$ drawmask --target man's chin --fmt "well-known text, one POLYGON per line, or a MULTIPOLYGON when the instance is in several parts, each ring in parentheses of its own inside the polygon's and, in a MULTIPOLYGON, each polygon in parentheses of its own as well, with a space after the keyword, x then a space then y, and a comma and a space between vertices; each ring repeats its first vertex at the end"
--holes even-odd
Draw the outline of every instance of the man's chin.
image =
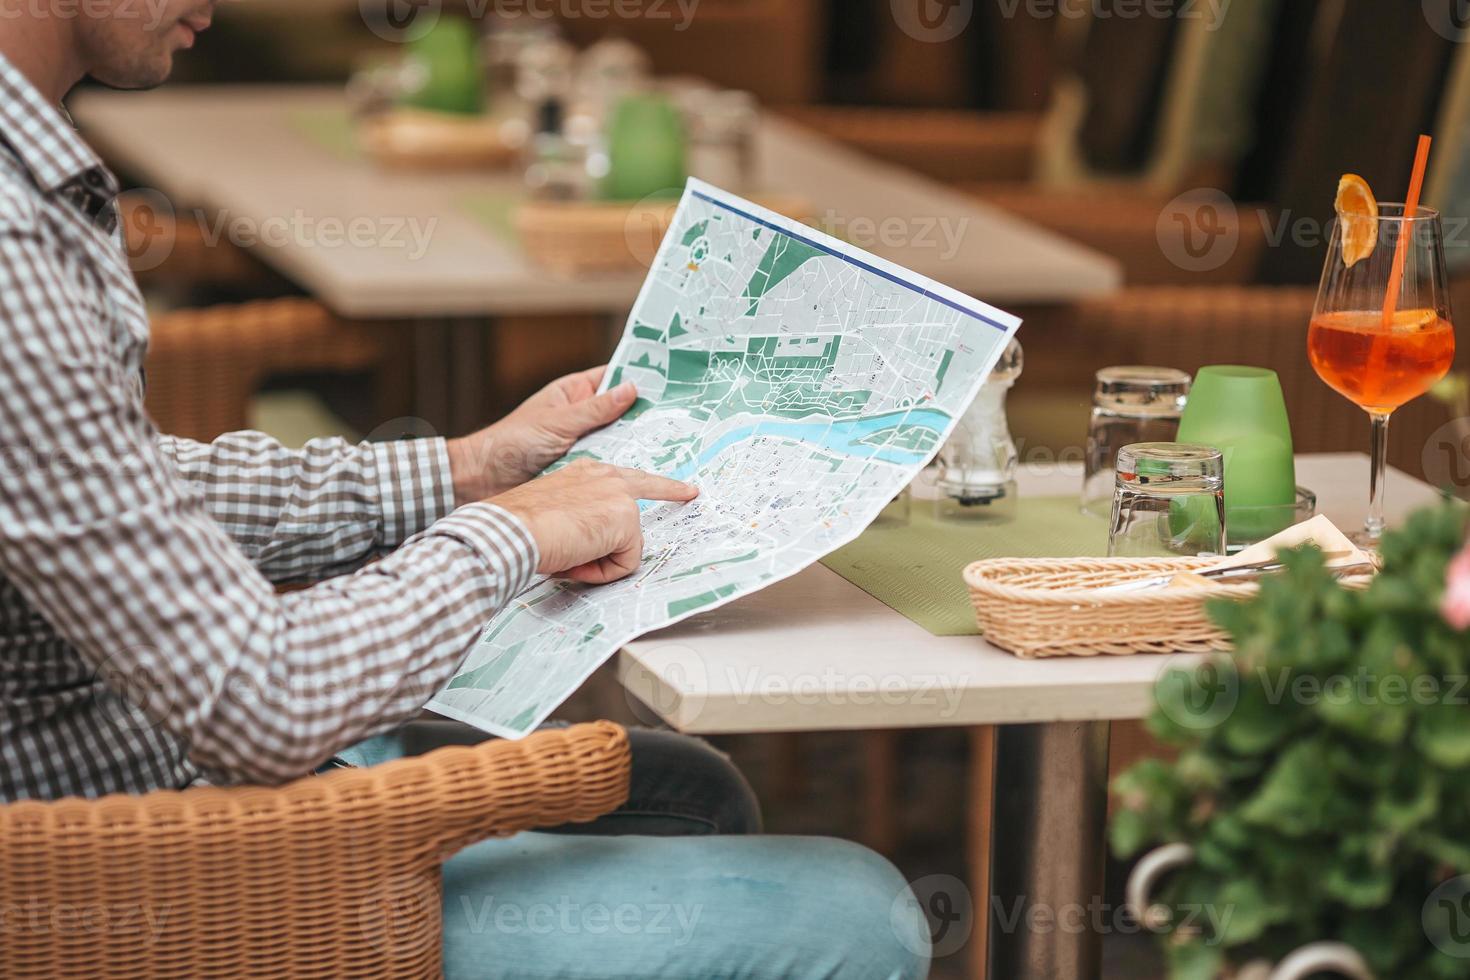
POLYGON ((147 64, 129 66, 125 68, 101 67, 92 69, 90 76, 94 81, 109 89, 128 91, 146 90, 158 87, 168 80, 173 68, 173 53, 169 52, 147 64))

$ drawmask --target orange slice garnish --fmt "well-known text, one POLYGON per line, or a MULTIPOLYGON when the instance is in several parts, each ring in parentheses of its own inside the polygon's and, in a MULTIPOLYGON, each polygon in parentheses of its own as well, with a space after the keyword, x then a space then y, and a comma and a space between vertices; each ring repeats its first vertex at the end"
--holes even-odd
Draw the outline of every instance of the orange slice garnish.
POLYGON ((1396 332, 1417 332, 1432 327, 1438 319, 1436 310, 1418 309, 1410 310, 1396 310, 1389 325, 1390 329, 1396 332))
POLYGON ((1335 201, 1335 209, 1340 219, 1343 237, 1342 257, 1345 265, 1350 267, 1372 254, 1376 245, 1378 228, 1378 207, 1377 202, 1367 182, 1357 174, 1345 174, 1340 178, 1335 201))

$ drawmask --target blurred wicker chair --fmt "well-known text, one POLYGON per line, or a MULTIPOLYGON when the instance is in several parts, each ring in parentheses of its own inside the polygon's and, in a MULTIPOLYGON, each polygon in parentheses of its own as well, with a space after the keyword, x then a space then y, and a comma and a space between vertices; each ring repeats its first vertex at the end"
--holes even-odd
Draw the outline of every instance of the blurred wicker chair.
MULTIPOLYGON (((250 402, 265 380, 274 374, 311 372, 378 372, 379 394, 385 389, 386 372, 399 347, 381 327, 342 321, 314 302, 290 298, 174 311, 153 317, 150 328, 148 408, 162 432, 203 441, 246 427, 250 402)), ((210 241, 203 221, 181 219, 161 197, 135 190, 119 196, 120 220, 131 264, 141 286, 186 294, 197 289, 249 294, 273 283, 269 271, 246 252, 226 240, 210 241)))
POLYGON ((224 238, 212 242, 206 232, 208 225, 197 211, 185 212, 182 217, 158 195, 143 191, 126 191, 118 197, 120 223, 135 277, 143 288, 187 286, 234 289, 266 286, 274 280, 270 271, 247 252, 224 238))
POLYGON ((1034 113, 988 113, 951 110, 923 110, 838 106, 789 106, 778 109, 782 115, 821 134, 880 159, 915 170, 942 181, 1024 181, 1032 178, 1042 118, 1034 113))
POLYGON ((1232 251, 1214 268, 1198 270, 1177 262, 1165 250, 1165 244, 1173 245, 1179 232, 1164 213, 1171 199, 1137 189, 1117 188, 1061 189, 1026 185, 984 182, 964 184, 964 189, 997 206, 1118 259, 1123 264, 1125 282, 1131 286, 1154 285, 1217 285, 1250 283, 1255 278, 1266 247, 1268 222, 1260 219, 1269 213, 1263 206, 1237 205, 1235 213, 1220 213, 1217 234, 1238 236, 1232 251))
POLYGON ((441 862, 477 839, 599 817, 626 800, 631 757, 624 729, 602 722, 534 734, 521 742, 491 741, 472 747, 452 747, 368 769, 337 770, 274 788, 211 788, 0 806, 0 908, 8 914, 0 950, 0 975, 13 980, 179 977, 437 977, 441 975, 441 862))
POLYGON ((267 378, 277 374, 322 371, 345 373, 387 371, 394 339, 382 327, 340 320, 315 301, 292 298, 165 313, 154 317, 150 325, 147 407, 162 432, 205 441, 222 433, 245 428, 251 399, 267 378))

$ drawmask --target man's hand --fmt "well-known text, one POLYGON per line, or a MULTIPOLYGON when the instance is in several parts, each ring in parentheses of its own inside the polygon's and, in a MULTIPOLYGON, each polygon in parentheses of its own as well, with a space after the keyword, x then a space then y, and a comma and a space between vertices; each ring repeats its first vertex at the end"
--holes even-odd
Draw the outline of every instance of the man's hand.
POLYGON ((637 470, 579 459, 551 474, 531 481, 489 500, 521 519, 541 550, 538 572, 593 584, 607 583, 631 574, 640 565, 643 540, 637 503, 639 499, 686 502, 695 498, 699 491, 692 485, 637 470))
POLYGON ((596 393, 607 366, 603 365, 553 381, 504 418, 476 434, 447 442, 456 506, 487 498, 519 486, 562 457, 582 435, 615 421, 630 408, 638 396, 633 382, 627 382, 600 395, 596 393))

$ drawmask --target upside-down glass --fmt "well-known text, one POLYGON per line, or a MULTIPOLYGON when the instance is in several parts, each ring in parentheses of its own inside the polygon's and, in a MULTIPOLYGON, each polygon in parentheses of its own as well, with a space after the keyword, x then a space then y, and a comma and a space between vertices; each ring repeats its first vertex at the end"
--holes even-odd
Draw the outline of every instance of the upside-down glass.
POLYGON ((1127 444, 1174 440, 1191 385, 1190 374, 1173 368, 1146 366, 1115 366, 1096 371, 1093 406, 1087 438, 1081 508, 1083 512, 1108 517, 1114 492, 1114 461, 1119 449, 1127 444))
POLYGON ((1369 513, 1362 532, 1352 537, 1360 547, 1375 548, 1383 530, 1384 486, 1388 425, 1391 412, 1428 391, 1450 368, 1455 348, 1444 260, 1442 228, 1438 212, 1422 206, 1406 217, 1403 204, 1379 204, 1379 217, 1338 217, 1330 227, 1329 246, 1308 334, 1308 354, 1320 379, 1370 414, 1372 432, 1369 513), (1350 266, 1344 262, 1345 222, 1376 222, 1377 242, 1371 253, 1350 266), (1403 251, 1402 279, 1396 291, 1394 316, 1385 320, 1385 302, 1398 252, 1403 251))
POLYGON ((1122 446, 1116 458, 1116 483, 1110 524, 1108 553, 1110 557, 1155 557, 1224 555, 1226 546, 1223 455, 1217 450, 1205 445, 1155 442, 1122 446))

